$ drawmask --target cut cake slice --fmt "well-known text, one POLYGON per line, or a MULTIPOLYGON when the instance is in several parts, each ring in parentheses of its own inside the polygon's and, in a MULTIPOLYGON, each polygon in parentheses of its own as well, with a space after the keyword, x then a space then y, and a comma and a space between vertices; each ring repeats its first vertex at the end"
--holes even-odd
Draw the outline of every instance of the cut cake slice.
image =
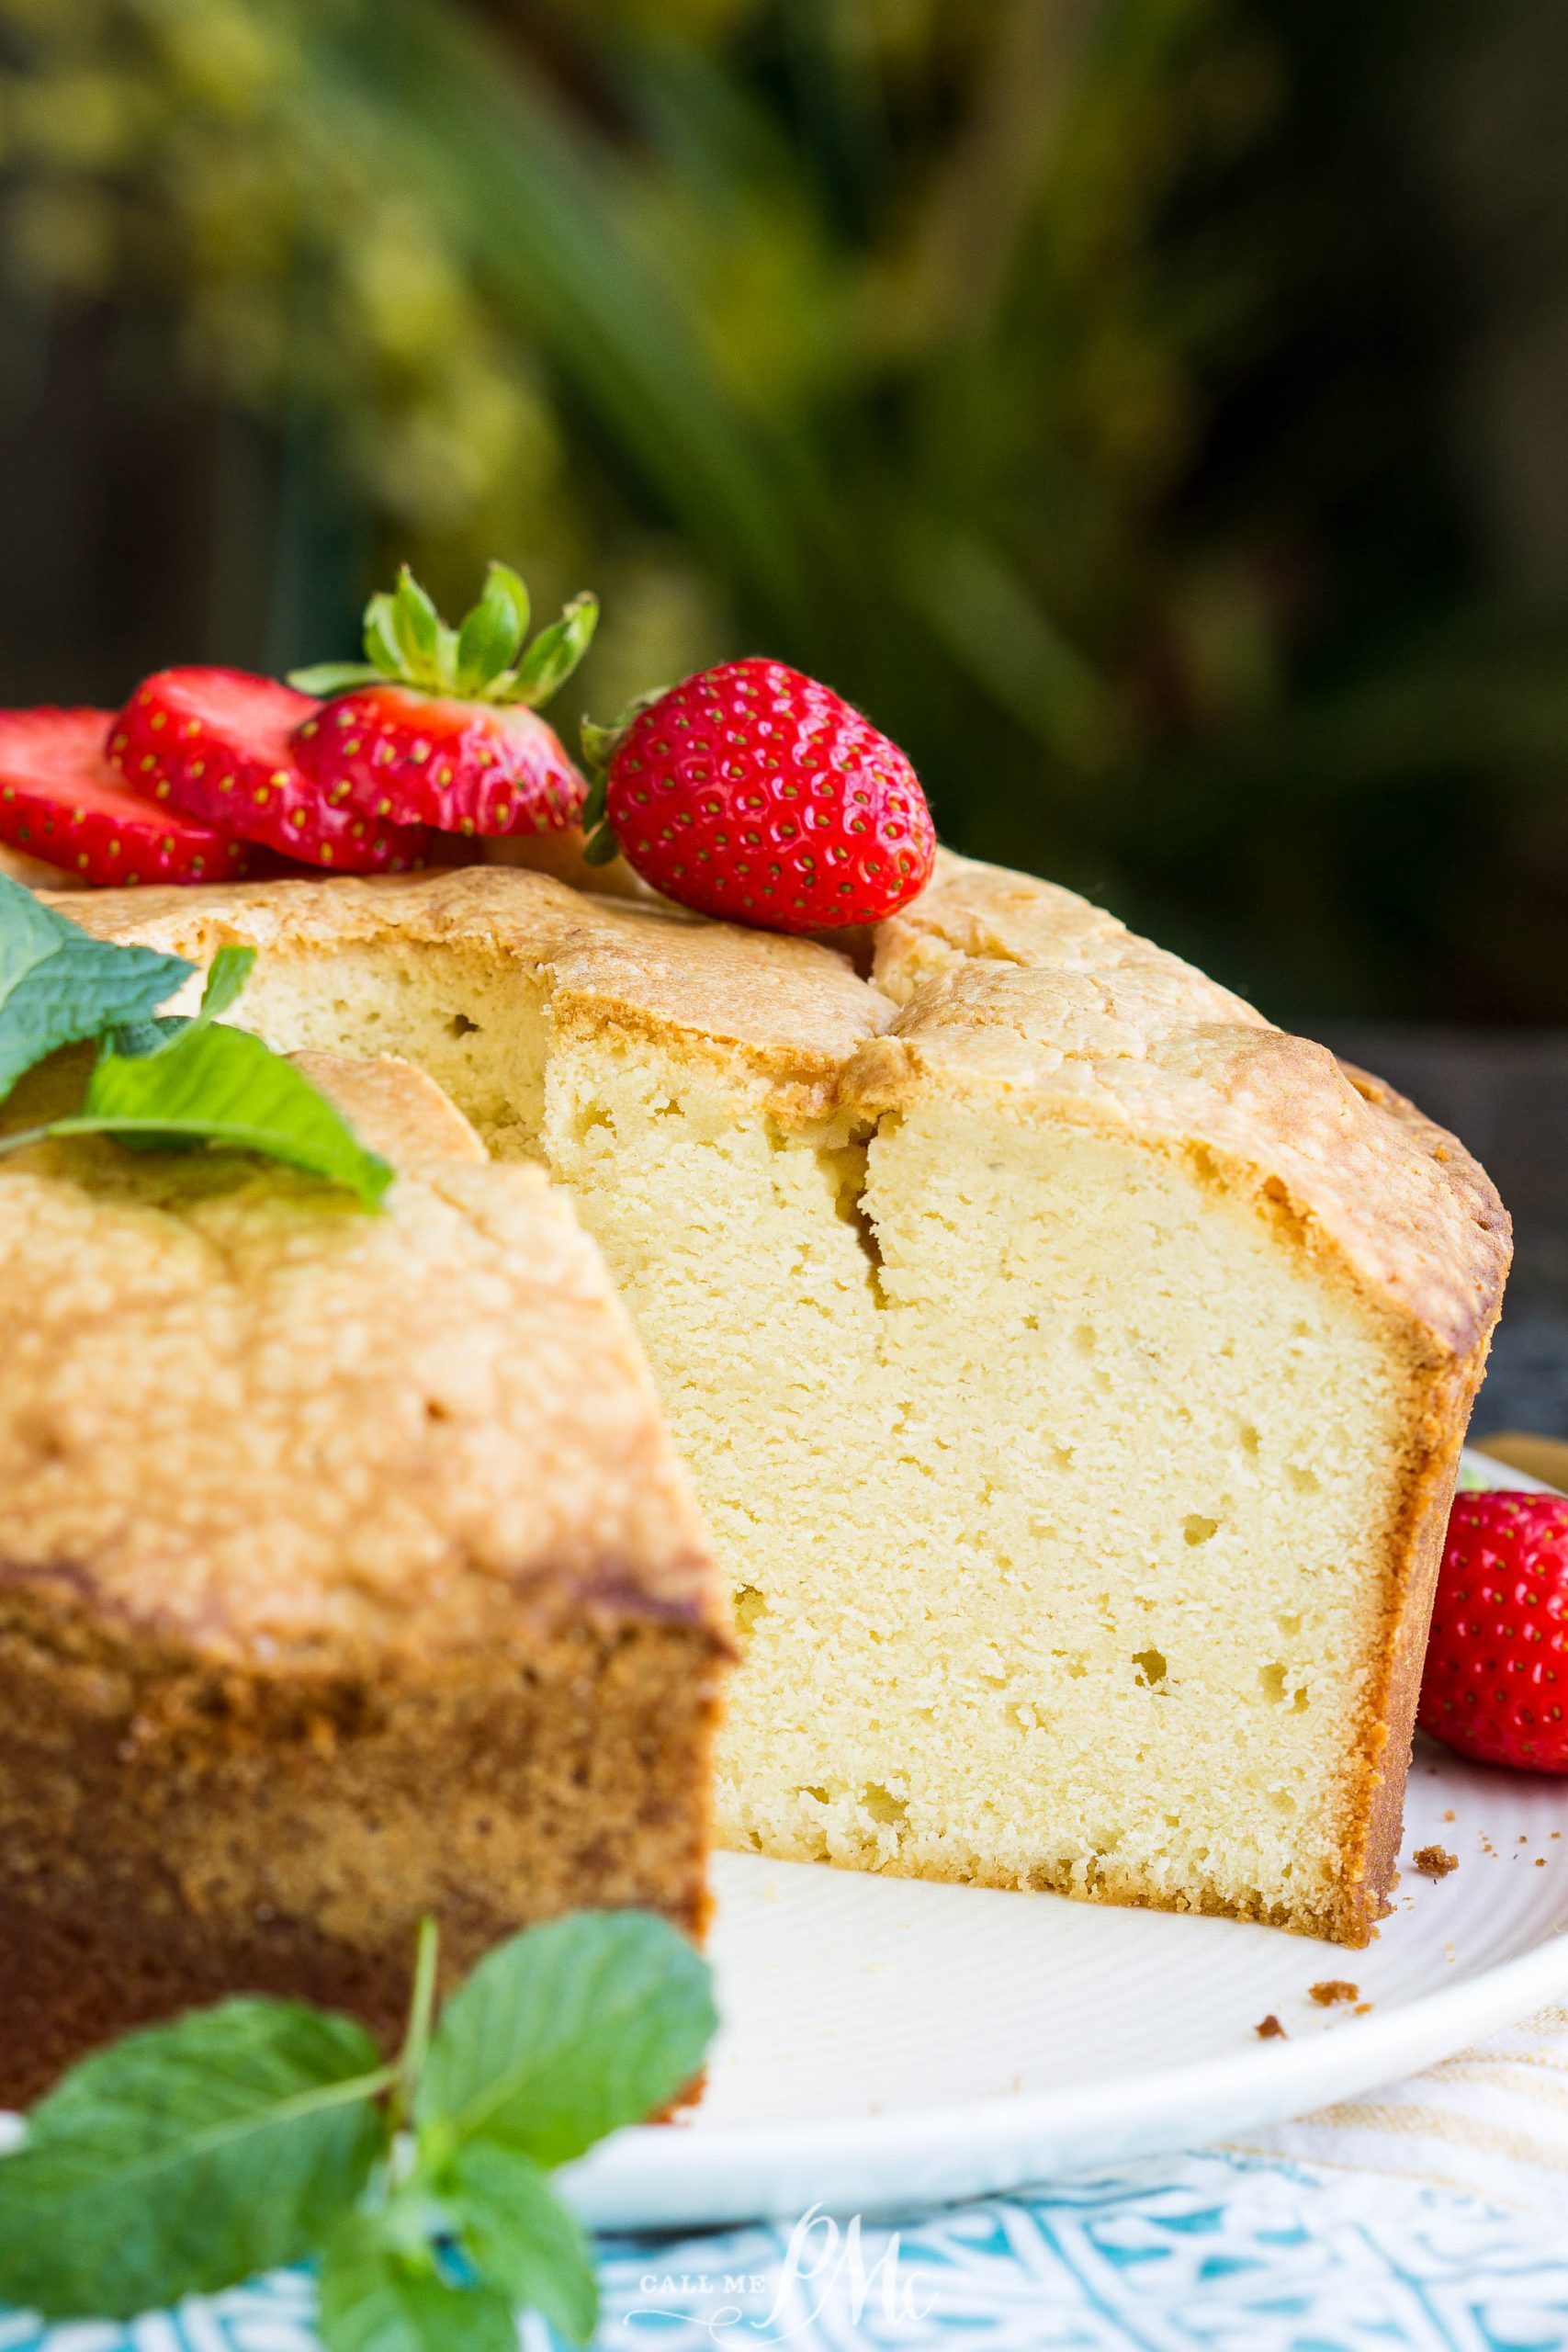
POLYGON ((631 1310, 727 1571, 746 1653, 719 1749, 719 1825, 729 1842, 784 1857, 1240 1916, 1361 1943, 1391 1885, 1425 1625, 1461 1437, 1501 1297, 1507 1222, 1483 1171, 1407 1105, 1061 888, 946 857, 925 896, 866 943, 871 978, 827 947, 589 898, 535 874, 479 870, 390 884, 289 884, 73 901, 93 926, 204 958, 229 939, 261 950, 241 1013, 276 1044, 404 1052, 445 1084, 498 1151, 541 1159, 570 1190, 631 1310))

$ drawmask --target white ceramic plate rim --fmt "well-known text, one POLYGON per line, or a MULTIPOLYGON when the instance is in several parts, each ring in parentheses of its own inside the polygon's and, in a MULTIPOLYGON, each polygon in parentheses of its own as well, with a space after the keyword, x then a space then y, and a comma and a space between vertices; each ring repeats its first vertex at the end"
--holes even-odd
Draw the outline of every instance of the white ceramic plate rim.
MULTIPOLYGON (((1326 2104, 1421 2066, 1568 1993, 1568 1930, 1462 1983, 1325 2036, 1261 2043, 1255 2049, 1110 2082, 826 2124, 637 2129, 622 2133, 569 2176, 574 2204, 601 2227, 633 2229, 737 2222, 794 2211, 790 2194, 775 2198, 755 2185, 762 2169, 784 2178, 807 2174, 829 2203, 846 2194, 863 2198, 867 2212, 894 2206, 1001 2193, 1084 2168, 1048 2154, 1089 2132, 1099 2148, 1123 2124, 1174 2148, 1185 2140, 1163 2128, 1190 2119, 1190 2145, 1326 2104), (942 2174, 959 2183, 932 2198, 896 2188, 888 2175, 908 2175, 917 2143, 940 2154, 942 2174)), ((1105 2168, 1103 2156, 1090 2156, 1089 2168, 1105 2168)))

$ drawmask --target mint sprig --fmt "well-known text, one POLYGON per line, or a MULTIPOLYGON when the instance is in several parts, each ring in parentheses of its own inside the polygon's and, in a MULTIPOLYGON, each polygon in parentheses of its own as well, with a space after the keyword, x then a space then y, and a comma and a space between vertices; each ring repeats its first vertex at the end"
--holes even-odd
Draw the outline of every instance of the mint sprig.
POLYGON ((367 684, 393 683, 424 692, 482 702, 542 707, 577 667, 592 642, 598 618, 598 600, 586 592, 571 599, 558 620, 526 642, 532 609, 525 583, 511 566, 491 561, 479 599, 456 629, 443 622, 432 599, 404 564, 394 590, 372 595, 364 615, 364 662, 319 664, 289 673, 289 683, 302 693, 333 697, 367 684))
POLYGON ((518 1935, 491 1952, 431 2025, 435 1975, 434 1925, 422 1928, 409 2025, 400 2054, 389 2064, 354 2022, 293 2002, 242 1998, 133 2035, 81 2064, 31 2114, 23 2147, 0 2160, 0 2298, 50 2319, 123 2318, 242 2282, 260 2270, 320 2255, 320 2330, 329 2352, 513 2352, 518 2309, 535 2309, 574 2342, 587 2343, 597 2320, 597 2296, 588 2240, 547 2177, 552 2165, 664 2104, 695 2076, 716 2023, 706 1963, 663 1919, 628 1913, 581 1913, 518 1935))
POLYGON ((255 950, 231 946, 220 949, 209 972, 198 1013, 190 1019, 154 1013, 195 967, 181 958, 98 941, 0 876, 0 1099, 24 1071, 63 1045, 96 1036, 101 1046, 78 1111, 34 1127, 0 1134, 0 1155, 51 1138, 101 1133, 136 1149, 170 1150, 219 1148, 264 1155, 345 1189, 367 1210, 378 1207, 395 1170, 359 1141, 339 1110, 292 1064, 245 1031, 216 1024, 239 996, 254 964, 255 950))

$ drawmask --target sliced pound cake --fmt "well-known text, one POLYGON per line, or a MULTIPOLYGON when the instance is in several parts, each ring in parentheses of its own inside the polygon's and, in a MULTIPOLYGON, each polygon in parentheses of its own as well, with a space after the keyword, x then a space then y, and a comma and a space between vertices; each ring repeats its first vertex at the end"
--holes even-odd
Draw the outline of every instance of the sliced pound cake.
POLYGON ((720 1830, 734 1845, 853 1866, 1236 1915, 1363 1942, 1391 1883, 1426 1618, 1462 1431, 1498 1307, 1508 1240, 1496 1194, 1461 1147, 1400 1102, 1065 890, 947 858, 928 892, 869 942, 870 978, 828 947, 589 898, 539 875, 480 870, 390 883, 305 882, 73 899, 81 921, 203 959, 226 940, 261 950, 240 1014, 278 1045, 407 1054, 445 1085, 499 1153, 539 1158, 570 1188, 632 1311, 727 1571, 746 1656, 719 1749, 720 1830))
MULTIPOLYGON (((130 2026, 239 1989, 283 1992, 355 2012, 386 2038, 401 2028, 418 1919, 434 1912, 452 1974, 516 1927, 578 1905, 645 1905, 695 1930, 704 1917, 712 1730, 729 1640, 705 1539, 626 1317, 565 1196, 533 1168, 492 1166, 453 1106, 415 1069, 311 1058, 310 1074, 401 1170, 384 1216, 365 1216, 317 1183, 232 1157, 132 1155, 106 1141, 52 1142, 0 1164, 0 2108, 28 2103, 81 2052, 130 2026)), ((23 1081, 3 1113, 13 1128, 45 1114, 58 1064, 23 1081)))

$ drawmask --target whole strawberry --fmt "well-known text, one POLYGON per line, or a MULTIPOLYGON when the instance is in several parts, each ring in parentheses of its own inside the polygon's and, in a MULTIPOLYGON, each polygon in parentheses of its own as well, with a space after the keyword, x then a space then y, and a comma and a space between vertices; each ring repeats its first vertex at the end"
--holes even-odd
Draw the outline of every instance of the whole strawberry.
POLYGON ((584 752, 601 775, 585 812, 590 862, 604 863, 618 850, 647 882, 673 899, 709 915, 779 931, 807 933, 878 922, 918 894, 931 875, 937 842, 924 794, 906 754, 831 689, 777 662, 753 658, 727 662, 634 706, 613 729, 583 728, 584 752))
POLYGON ((1462 1492, 1455 1500, 1440 1569, 1418 1710, 1421 1726, 1457 1752, 1489 1763, 1568 1773, 1568 1498, 1531 1492, 1462 1492))
POLYGON ((292 755, 327 800, 378 821, 432 826, 455 834, 496 836, 561 829, 575 823, 581 812, 586 785, 537 709, 565 681, 588 648, 597 619, 596 599, 581 594, 525 648, 530 612, 527 590, 511 567, 491 562, 480 598, 456 631, 442 622, 431 599, 403 566, 396 590, 373 596, 365 613, 366 663, 323 665, 292 673, 290 684, 309 694, 332 697, 324 708, 303 717, 291 738, 292 755))

